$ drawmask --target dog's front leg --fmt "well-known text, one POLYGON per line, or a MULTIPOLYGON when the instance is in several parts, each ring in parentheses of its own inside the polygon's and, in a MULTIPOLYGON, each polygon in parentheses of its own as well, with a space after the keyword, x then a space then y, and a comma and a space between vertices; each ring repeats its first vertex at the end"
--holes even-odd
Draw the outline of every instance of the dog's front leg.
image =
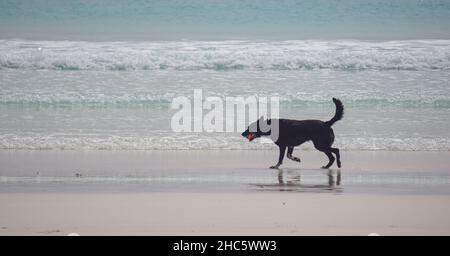
POLYGON ((300 158, 293 156, 292 155, 294 148, 295 147, 290 146, 292 147, 287 147, 287 158, 291 159, 292 160, 297 162, 301 162, 300 158))
POLYGON ((269 167, 272 169, 278 169, 281 164, 282 164, 285 153, 286 147, 285 145, 279 145, 279 149, 280 151, 278 163, 276 165, 269 167))

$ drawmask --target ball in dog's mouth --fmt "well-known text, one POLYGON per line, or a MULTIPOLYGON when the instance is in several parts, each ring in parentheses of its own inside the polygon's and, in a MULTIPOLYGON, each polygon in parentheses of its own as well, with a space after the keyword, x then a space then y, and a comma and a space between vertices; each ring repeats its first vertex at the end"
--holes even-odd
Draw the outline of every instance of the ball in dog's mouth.
POLYGON ((247 135, 247 139, 251 142, 254 138, 254 134, 252 133, 248 133, 247 135))

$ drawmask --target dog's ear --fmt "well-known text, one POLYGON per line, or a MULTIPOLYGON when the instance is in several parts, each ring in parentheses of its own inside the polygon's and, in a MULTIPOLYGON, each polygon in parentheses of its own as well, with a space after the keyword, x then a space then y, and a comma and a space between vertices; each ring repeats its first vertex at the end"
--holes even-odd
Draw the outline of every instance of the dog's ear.
POLYGON ((262 116, 257 120, 256 124, 257 122, 257 126, 259 129, 260 123, 264 121, 264 116, 262 116))

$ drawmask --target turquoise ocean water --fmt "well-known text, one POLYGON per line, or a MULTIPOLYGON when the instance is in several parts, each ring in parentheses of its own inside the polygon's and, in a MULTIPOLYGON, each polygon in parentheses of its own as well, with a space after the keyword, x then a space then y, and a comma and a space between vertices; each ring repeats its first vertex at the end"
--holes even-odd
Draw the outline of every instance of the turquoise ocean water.
MULTIPOLYGON (((0 0, 0 149, 241 149, 255 149, 274 148, 271 144, 248 143, 236 133, 173 133, 170 128, 170 118, 175 111, 170 109, 170 101, 177 96, 192 96, 194 89, 203 89, 204 96, 279 96, 281 100, 281 116, 298 119, 316 118, 326 120, 333 116, 332 96, 342 99, 346 108, 345 119, 335 125, 336 145, 343 150, 429 150, 448 151, 450 147, 450 1, 423 0, 259 1, 199 1, 114 1, 0 0)), ((303 148, 311 149, 309 144, 303 148)))

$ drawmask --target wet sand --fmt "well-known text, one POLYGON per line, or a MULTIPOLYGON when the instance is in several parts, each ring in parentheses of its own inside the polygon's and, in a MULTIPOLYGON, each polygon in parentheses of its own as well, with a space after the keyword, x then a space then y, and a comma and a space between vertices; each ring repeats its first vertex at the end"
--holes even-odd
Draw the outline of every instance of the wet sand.
POLYGON ((85 235, 362 235, 377 233, 384 235, 450 235, 450 229, 450 159, 450 152, 342 152, 344 168, 327 171, 317 168, 326 162, 326 157, 317 152, 296 152, 303 159, 301 164, 286 160, 282 170, 272 170, 267 168, 277 157, 277 151, 34 151, 0 151, 0 235, 66 235, 74 232, 85 235))

